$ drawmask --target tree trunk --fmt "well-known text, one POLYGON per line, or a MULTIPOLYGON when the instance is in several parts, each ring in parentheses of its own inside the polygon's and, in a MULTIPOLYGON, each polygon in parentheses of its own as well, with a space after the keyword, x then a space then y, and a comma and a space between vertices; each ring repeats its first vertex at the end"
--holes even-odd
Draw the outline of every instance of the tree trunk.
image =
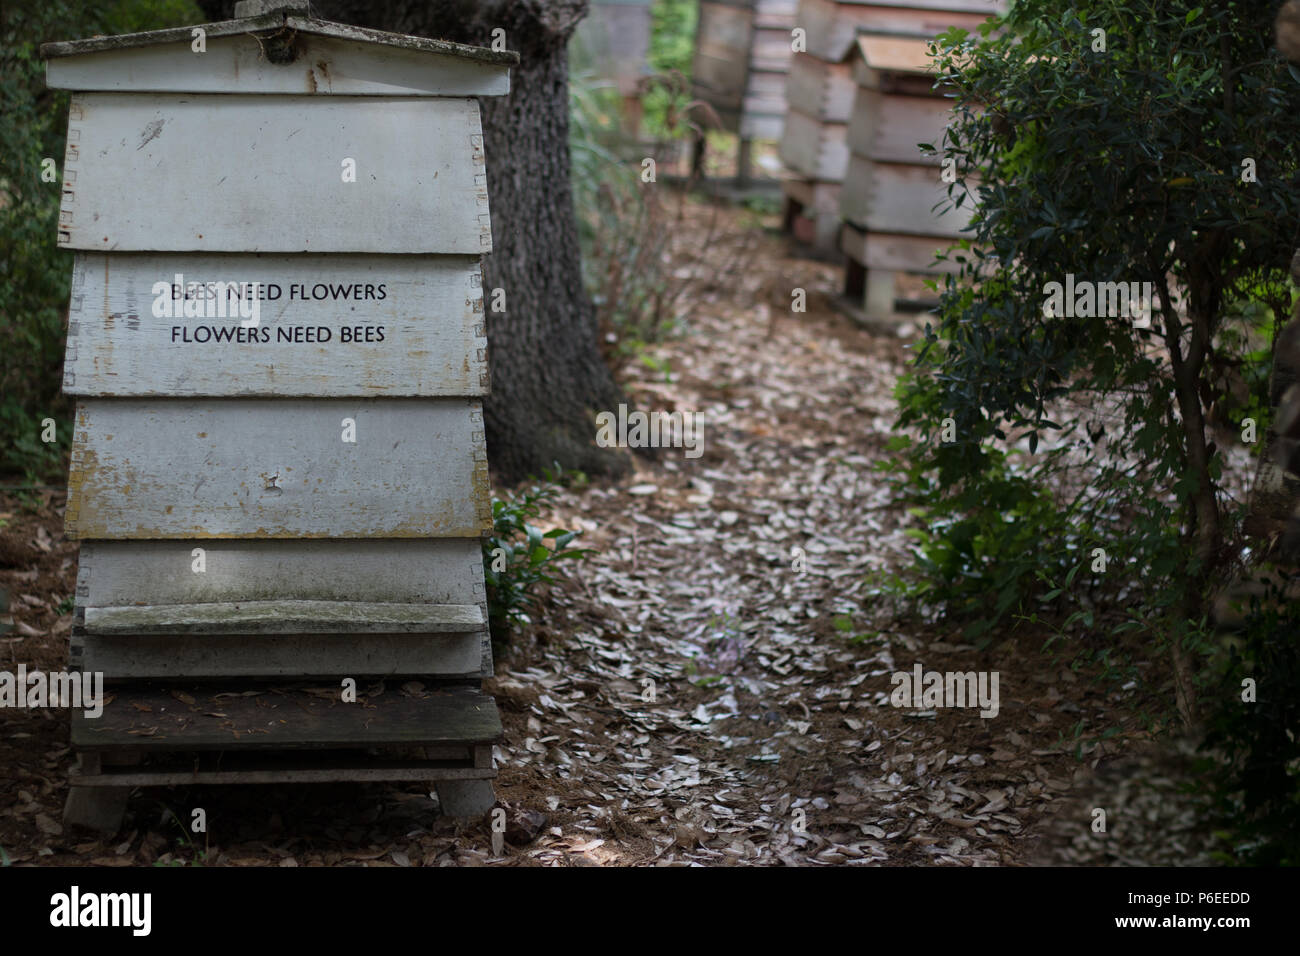
MULTIPOLYGON (((1182 616, 1185 623, 1194 623, 1200 618, 1204 607, 1206 582, 1212 578, 1222 546, 1222 536, 1217 500, 1210 470, 1210 450, 1206 441, 1204 417, 1198 385, 1209 342, 1209 309, 1204 284, 1192 283, 1190 311, 1191 335, 1185 353, 1182 344, 1183 325, 1173 306, 1167 283, 1162 275, 1157 275, 1166 341, 1174 382, 1174 390, 1185 441, 1186 469, 1195 481, 1195 487, 1189 492, 1187 537, 1198 565, 1196 573, 1187 576, 1183 583, 1182 616)), ((1185 727, 1190 730, 1197 725, 1199 716, 1193 664, 1176 633, 1171 639, 1170 651, 1177 706, 1185 727)))
MULTIPOLYGON (((489 461, 500 479, 513 483, 555 463, 591 473, 620 474, 630 467, 626 455, 594 446, 595 414, 624 400, 600 354, 594 308, 584 289, 570 175, 567 42, 587 8, 586 0, 314 0, 312 10, 316 17, 372 28, 490 47, 494 29, 503 29, 506 48, 520 53, 520 65, 512 69, 510 96, 481 99, 494 251, 484 258, 484 294, 492 393, 484 405, 489 461), (493 308, 495 288, 504 291, 504 311, 494 312, 493 308)), ((233 16, 233 0, 198 0, 201 8, 211 20, 233 16)))

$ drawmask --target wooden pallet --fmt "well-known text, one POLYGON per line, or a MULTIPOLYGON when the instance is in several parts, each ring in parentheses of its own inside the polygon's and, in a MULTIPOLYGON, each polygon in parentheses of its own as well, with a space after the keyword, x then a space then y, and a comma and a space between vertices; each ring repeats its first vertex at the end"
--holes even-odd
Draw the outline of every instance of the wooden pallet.
POLYGON ((457 817, 483 813, 492 805, 492 745, 503 733, 494 699, 471 686, 412 687, 395 680, 378 690, 360 691, 355 703, 343 703, 339 686, 314 687, 304 684, 167 684, 119 685, 107 691, 102 715, 93 719, 74 709, 70 739, 80 758, 80 767, 72 773, 64 822, 106 832, 117 831, 132 787, 207 784, 307 783, 350 781, 430 781, 436 785, 444 811, 457 817))

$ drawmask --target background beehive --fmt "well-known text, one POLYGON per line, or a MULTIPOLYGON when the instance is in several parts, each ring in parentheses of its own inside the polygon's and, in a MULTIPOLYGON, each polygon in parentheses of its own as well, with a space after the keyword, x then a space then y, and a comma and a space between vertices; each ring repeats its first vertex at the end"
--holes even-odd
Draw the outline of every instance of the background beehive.
POLYGON ((622 97, 638 97, 643 79, 649 74, 648 55, 650 45, 652 0, 592 0, 588 14, 581 20, 571 42, 570 51, 572 60, 590 69, 601 79, 611 81, 622 97))
POLYGON ((935 261, 934 252, 959 238, 973 211, 970 197, 960 207, 953 205, 942 177, 942 154, 923 152, 918 144, 929 143, 941 152, 952 101, 935 89, 927 39, 861 33, 851 58, 856 94, 846 139, 851 155, 839 205, 844 222, 839 244, 846 257, 846 295, 862 304, 871 316, 880 317, 894 313, 895 273, 933 273, 953 270, 953 263, 935 261))
POLYGON ((795 54, 787 87, 788 110, 779 152, 785 168, 786 227, 821 254, 837 253, 842 186, 850 170, 849 124, 857 88, 850 61, 859 30, 929 39, 954 26, 972 29, 1000 8, 997 0, 895 0, 889 3, 872 0, 800 0, 795 25, 806 31, 806 51, 795 54))
POLYGON ((795 21, 796 0, 730 0, 726 2, 700 2, 693 75, 695 97, 709 104, 717 112, 722 128, 744 139, 779 140, 785 115, 785 84, 791 58, 791 30, 795 21))

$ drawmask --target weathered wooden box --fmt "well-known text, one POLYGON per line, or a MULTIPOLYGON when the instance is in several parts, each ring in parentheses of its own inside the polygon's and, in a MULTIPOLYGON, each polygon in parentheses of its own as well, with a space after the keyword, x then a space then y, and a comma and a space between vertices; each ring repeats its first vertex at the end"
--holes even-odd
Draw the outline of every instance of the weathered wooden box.
POLYGON ((785 132, 779 155, 789 169, 812 181, 837 182, 842 179, 849 155, 846 140, 846 128, 844 123, 829 123, 801 112, 787 113, 785 132))
MULTIPOLYGON (((929 39, 954 26, 972 29, 1000 8, 997 0, 801 0, 795 25, 805 31, 806 51, 794 54, 787 89, 788 108, 779 152, 786 171, 782 187, 786 198, 785 228, 810 244, 813 253, 827 258, 839 255, 840 209, 845 202, 859 203, 864 187, 849 185, 862 171, 852 167, 853 141, 873 140, 882 133, 876 129, 850 131, 851 122, 860 123, 863 109, 854 103, 862 95, 852 62, 858 30, 888 37, 929 39)), ((886 191, 894 185, 889 181, 876 184, 886 191)))
POLYGON ((829 63, 806 53, 796 53, 792 58, 787 83, 787 100, 789 110, 827 121, 847 123, 852 109, 855 87, 850 63, 829 63))
MULTIPOLYGON (((190 28, 45 45, 49 86, 72 90, 58 242, 75 252, 64 385, 77 400, 66 526, 82 542, 71 660, 114 681, 333 679, 409 676, 461 684, 463 691, 405 704, 391 742, 461 749, 464 765, 396 769, 391 779, 477 780, 493 774, 481 750, 500 729, 494 705, 476 687, 491 670, 480 539, 492 526, 481 400, 489 386, 479 257, 492 246, 478 96, 506 94, 515 55, 356 28, 281 12, 202 26, 202 43, 190 28)), ((364 730, 343 703, 335 716, 281 721, 274 744, 284 750, 384 743, 382 711, 364 730)), ((102 723, 74 720, 73 747, 95 752, 134 747, 129 689, 118 692, 102 723)), ((164 750, 207 749, 225 734, 197 710, 164 750)), ((292 779, 380 779, 348 763, 292 779)), ((74 788, 123 786, 95 762, 74 788)), ((96 816, 69 800, 74 823, 96 816)))
POLYGON ((700 2, 693 70, 694 96, 709 105, 717 112, 723 128, 744 140, 779 140, 785 111, 785 82, 792 54, 791 31, 795 23, 796 0, 721 0, 721 2, 700 2))
POLYGON ((639 94, 642 81, 649 73, 648 56, 652 26, 651 8, 653 0, 592 0, 588 13, 579 24, 570 45, 571 61, 589 67, 601 79, 611 80, 622 97, 634 97, 639 94))
POLYGON ((1003 0, 800 0, 797 25, 807 30, 807 53, 824 61, 836 63, 843 62, 851 53, 858 30, 932 37, 954 26, 973 29, 989 16, 1000 11, 1003 0))
POLYGON ((872 320, 885 320, 895 312, 896 274, 905 273, 930 275, 954 269, 953 263, 936 261, 933 253, 959 238, 973 211, 969 196, 960 207, 953 204, 942 176, 942 156, 921 151, 919 144, 928 143, 941 150, 952 104, 934 84, 927 39, 866 32, 859 34, 851 60, 857 91, 848 128, 849 167, 840 196, 843 223, 839 245, 846 257, 845 296, 872 320))

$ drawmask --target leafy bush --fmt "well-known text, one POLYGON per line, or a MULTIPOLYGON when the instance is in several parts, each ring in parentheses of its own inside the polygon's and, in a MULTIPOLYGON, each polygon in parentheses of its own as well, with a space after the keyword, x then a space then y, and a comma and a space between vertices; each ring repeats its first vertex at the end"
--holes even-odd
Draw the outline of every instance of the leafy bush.
POLYGON ((558 561, 587 558, 594 551, 570 546, 580 533, 559 528, 543 533, 531 523, 541 514, 544 505, 559 495, 561 476, 558 468, 544 473, 544 481, 535 483, 521 493, 509 494, 504 499, 494 498, 492 504, 494 526, 492 535, 483 541, 483 558, 491 634, 495 643, 502 644, 507 640, 512 625, 529 623, 528 611, 536 606, 539 596, 537 589, 539 585, 555 583, 552 573, 558 561))
MULTIPOLYGON (((696 276, 695 270, 673 271, 674 253, 691 239, 675 228, 674 218, 680 219, 686 194, 678 193, 676 215, 670 205, 672 193, 664 182, 642 182, 641 158, 626 159, 619 155, 626 136, 605 96, 609 91, 588 75, 571 76, 571 147, 576 211, 581 245, 584 281, 594 304, 606 354, 621 357, 642 353, 646 345, 674 336, 684 327, 690 304, 687 291, 696 276)), ((677 135, 687 135, 684 124, 677 135)))
POLYGON ((623 355, 645 343, 658 341, 673 331, 674 315, 670 307, 673 285, 664 268, 663 257, 669 238, 656 185, 640 183, 640 165, 618 156, 621 133, 616 111, 606 104, 607 89, 589 76, 574 76, 570 85, 573 179, 585 284, 596 308, 599 328, 617 347, 611 350, 623 355))
MULTIPOLYGON (((1235 372, 1251 360, 1260 327, 1287 308, 1285 272, 1300 210, 1299 149, 1288 120, 1300 107, 1300 88, 1270 46, 1272 9, 1265 5, 1200 6, 1187 0, 1139 0, 1127 4, 1020 0, 998 25, 975 36, 952 29, 935 46, 942 81, 955 96, 954 118, 941 149, 957 173, 947 195, 962 209, 978 198, 970 234, 949 253, 959 272, 945 278, 940 307, 901 394, 901 424, 918 429, 899 476, 912 503, 932 526, 915 569, 951 608, 968 612, 988 628, 1011 611, 1034 612, 1045 590, 1035 568, 1055 582, 1076 574, 1052 600, 1076 605, 1083 589, 1109 595, 1121 633, 1169 650, 1180 712, 1194 719, 1196 680, 1203 679, 1207 588, 1234 559, 1237 528, 1222 486, 1222 460, 1208 434, 1209 409, 1234 406, 1235 372), (1118 314, 1068 318, 1044 309, 1049 282, 1065 283, 1068 275, 1095 282, 1150 282, 1156 297, 1149 326, 1118 314), (1095 546, 1104 548, 1110 567, 1100 574, 1083 564, 1095 546), (1245 158, 1255 160, 1255 181, 1243 180, 1245 158)), ((1075 617, 1077 636, 1091 629, 1075 617)))
POLYGON ((948 253, 960 271, 945 279, 938 314, 900 391, 900 423, 916 430, 893 476, 923 523, 909 587, 984 634, 1008 616, 1031 622, 1111 668, 1169 653, 1168 675, 1183 722, 1206 728, 1207 764, 1236 861, 1300 862, 1300 709, 1293 692, 1300 674, 1297 608, 1280 601, 1259 608, 1227 652, 1208 624, 1210 592, 1242 559, 1241 511, 1225 488, 1224 458, 1210 435, 1217 417, 1221 441, 1249 415, 1265 435, 1273 338, 1291 299, 1286 274, 1300 217, 1300 148, 1290 127, 1300 105, 1300 77, 1271 49, 1273 4, 1200 5, 1189 0, 1138 0, 1134 2, 1019 0, 994 32, 949 31, 935 47, 943 81, 955 95, 956 109, 941 150, 958 174, 947 193, 954 204, 977 198, 970 236, 948 253), (1113 314, 1068 318, 1045 306, 1049 285, 1070 275, 1094 282, 1149 282, 1157 295, 1149 324, 1113 314), (1259 703, 1243 703, 1241 679, 1259 679, 1259 703), (1100 572, 1089 557, 1104 549, 1100 572))
POLYGON ((648 61, 649 68, 658 79, 648 84, 642 100, 643 124, 647 133, 659 140, 676 138, 682 135, 680 118, 684 110, 692 71, 698 13, 698 5, 690 0, 656 0, 652 10, 652 30, 648 61))
MULTIPOLYGON (((904 533, 915 542, 913 574, 894 583, 912 602, 936 608, 964 624, 964 635, 983 649, 1000 626, 1024 608, 1024 599, 1044 573, 1068 574, 1080 559, 1081 540, 1071 525, 1069 513, 1060 511, 1053 494, 1012 468, 1005 455, 994 455, 981 479, 944 492, 930 485, 922 469, 904 469, 903 491, 913 499, 912 515, 920 520, 904 533)), ((907 448, 906 440, 894 444, 907 448)))

